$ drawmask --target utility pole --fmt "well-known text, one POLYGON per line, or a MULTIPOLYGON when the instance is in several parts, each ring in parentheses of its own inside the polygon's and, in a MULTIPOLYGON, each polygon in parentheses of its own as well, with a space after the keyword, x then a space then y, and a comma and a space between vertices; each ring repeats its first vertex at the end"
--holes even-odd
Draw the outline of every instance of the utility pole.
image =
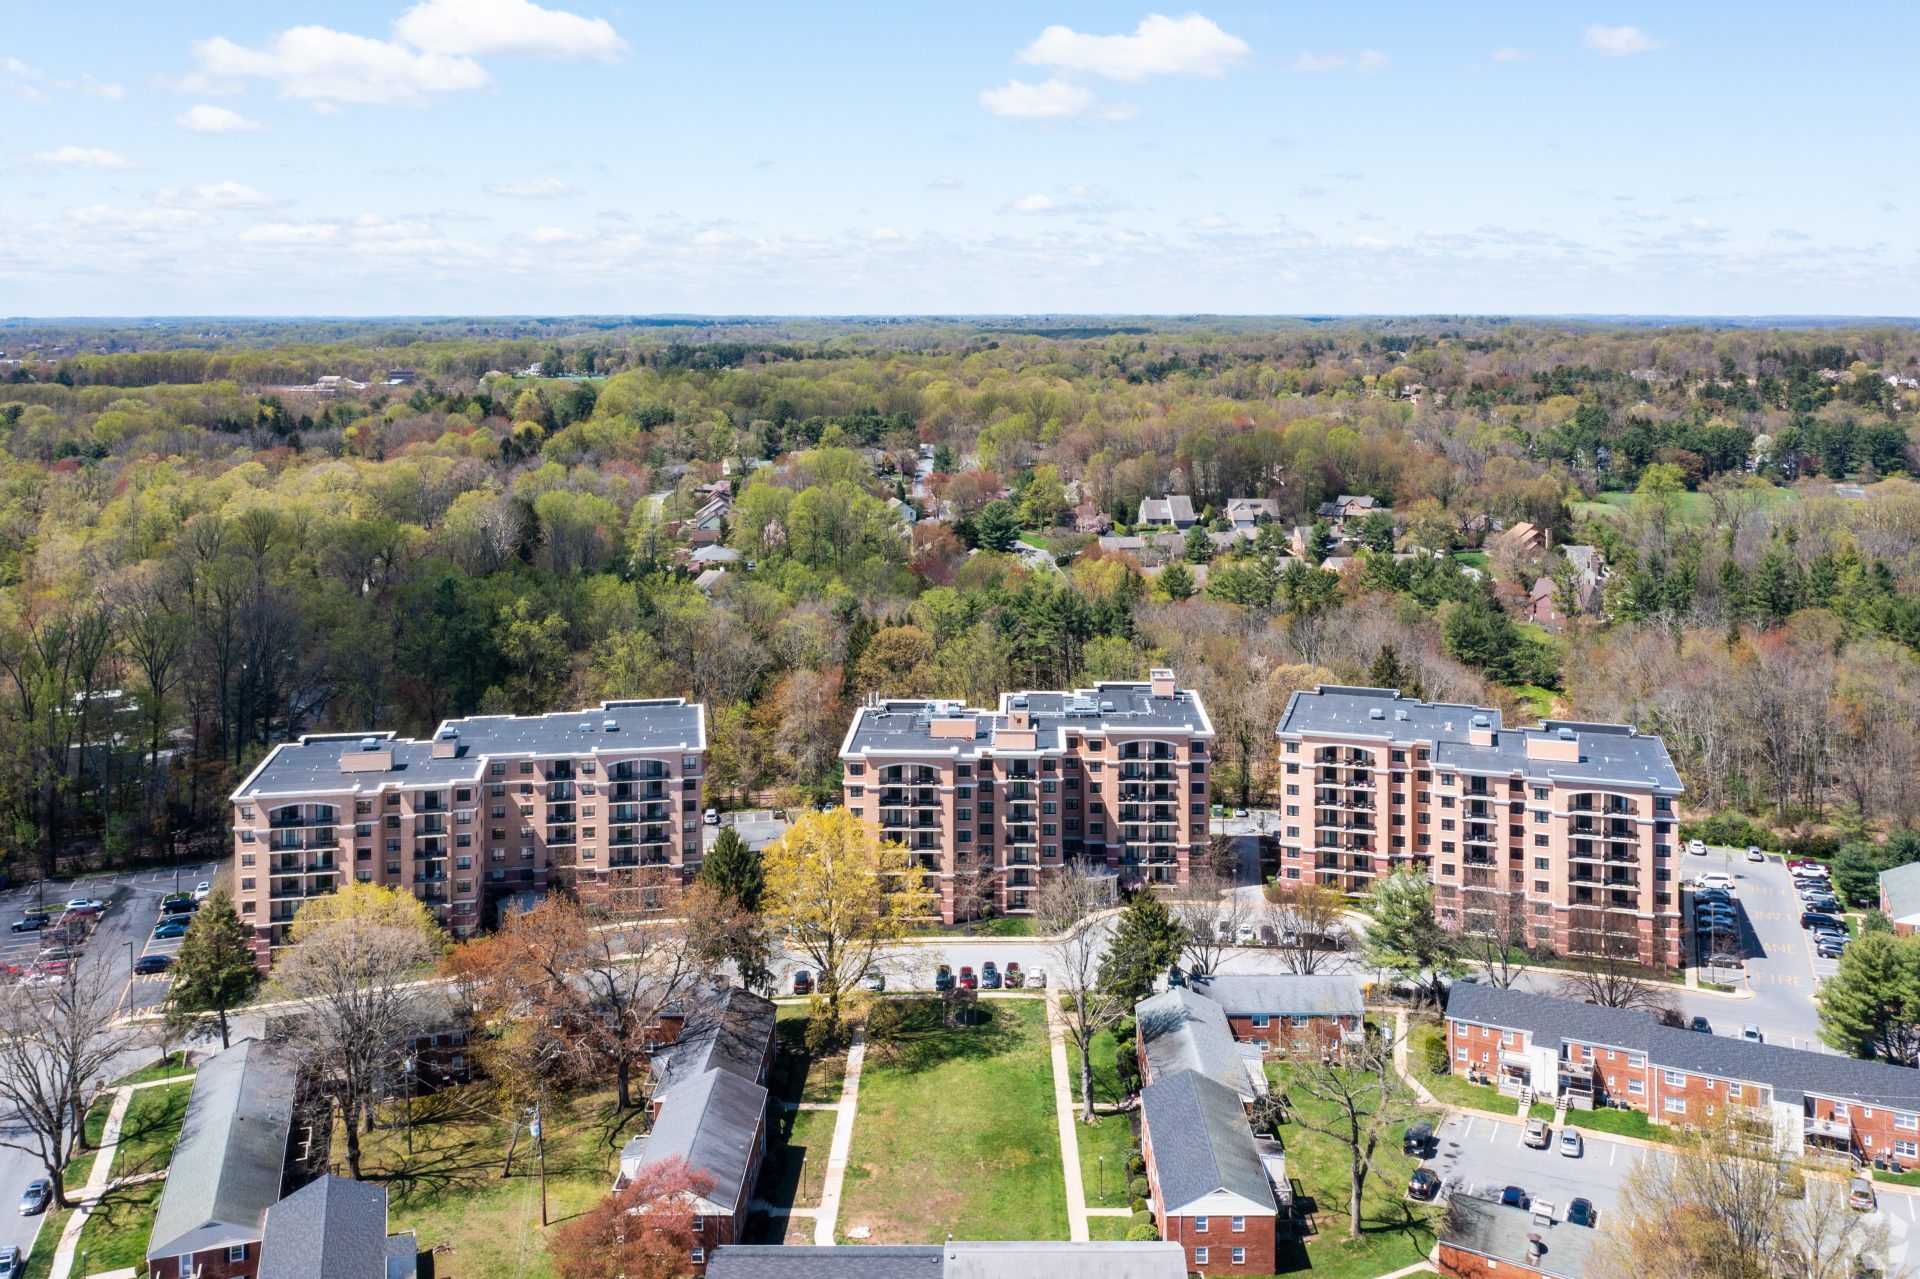
POLYGON ((541 1222, 543 1229, 549 1224, 548 1217, 547 1181, 544 1157, 544 1148, 543 1125, 540 1106, 535 1106, 532 1132, 536 1142, 536 1149, 538 1161, 541 1193, 541 1222))
POLYGON ((410 1055, 404 1061, 405 1076, 406 1134, 407 1150, 410 1156, 413 1152, 412 1121, 412 1101, 417 1057, 410 1055))

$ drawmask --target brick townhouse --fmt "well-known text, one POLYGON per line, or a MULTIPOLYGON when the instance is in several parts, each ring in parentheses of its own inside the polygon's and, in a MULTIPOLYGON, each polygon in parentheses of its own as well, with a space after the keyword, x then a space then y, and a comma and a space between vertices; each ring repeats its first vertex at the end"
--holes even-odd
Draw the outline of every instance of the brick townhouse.
POLYGON ((1322 686, 1291 696, 1278 728, 1284 806, 1280 864, 1282 881, 1316 881, 1356 896, 1393 868, 1410 865, 1426 868, 1436 885, 1437 913, 1445 925, 1520 926, 1531 944, 1560 953, 1616 953, 1651 963, 1679 963, 1683 938, 1675 859, 1676 806, 1683 788, 1662 740, 1628 726, 1549 720, 1534 728, 1507 728, 1496 709, 1418 701, 1390 689, 1322 686))
POLYGON ((1912 935, 1920 925, 1920 861, 1889 869, 1879 874, 1879 908, 1890 918, 1895 934, 1903 936, 1912 935))
POLYGON ((643 908, 650 888, 666 880, 689 878, 700 863, 703 759, 706 744, 705 707, 678 699, 607 702, 594 709, 532 716, 478 716, 444 722, 428 742, 379 734, 315 734, 276 746, 233 793, 235 898, 243 921, 254 928, 263 965, 270 947, 280 945, 302 900, 332 892, 346 876, 413 892, 456 937, 475 933, 501 903, 564 886, 619 907, 643 908))
POLYGON ((1351 974, 1215 974, 1194 974, 1188 978, 1192 991, 1219 1005, 1234 1040, 1260 1043, 1268 1050, 1278 1052, 1319 1051, 1362 1035, 1365 1006, 1359 979, 1351 974))
POLYGON ((937 887, 941 917, 947 922, 987 912, 1029 914, 1041 876, 1076 860, 1108 868, 1129 882, 1184 883, 1191 859, 1207 847, 1213 728, 1196 692, 1177 688, 1172 671, 1154 670, 1145 682, 1104 682, 1080 691, 1003 693, 997 710, 968 708, 956 701, 878 699, 857 710, 841 747, 846 807, 883 838, 904 844, 937 887))
POLYGON ((1141 1139, 1153 1215, 1163 1240, 1180 1244, 1187 1252, 1189 1269, 1203 1273, 1267 1275, 1275 1272, 1278 1230, 1283 1204, 1290 1206, 1290 1185, 1279 1141, 1254 1137, 1237 1092, 1200 1072, 1184 1069, 1145 1086, 1141 1098, 1141 1139))
POLYGON ((1135 1005, 1136 1057, 1143 1083, 1149 1084, 1187 1072, 1201 1074, 1232 1091, 1249 1111, 1269 1089, 1260 1045, 1236 1041, 1223 1006, 1184 987, 1174 986, 1135 1005))
POLYGON ((1755 1106, 1770 1117, 1775 1132, 1797 1149, 1842 1152, 1863 1159, 1890 1157, 1908 1165, 1920 1163, 1920 1071, 1881 1062, 1867 1061, 1667 1027, 1644 1011, 1613 1009, 1515 990, 1462 984, 1454 986, 1447 1007, 1447 1046, 1454 1074, 1485 1077, 1508 1095, 1530 1094, 1550 1104, 1564 1098, 1573 1109, 1613 1106, 1640 1110, 1656 1123, 1702 1123, 1734 1105, 1755 1106))

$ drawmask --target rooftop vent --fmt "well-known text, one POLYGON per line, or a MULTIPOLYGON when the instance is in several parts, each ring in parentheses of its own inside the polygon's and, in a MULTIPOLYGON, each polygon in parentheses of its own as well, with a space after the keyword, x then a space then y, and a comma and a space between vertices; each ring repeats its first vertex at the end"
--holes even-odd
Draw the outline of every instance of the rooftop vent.
POLYGON ((1542 1238, 1538 1233, 1529 1233, 1527 1237, 1527 1254, 1529 1259, 1537 1261, 1544 1256, 1545 1248, 1542 1238))
POLYGON ((1028 706, 1029 700, 1027 694, 1016 694, 1011 696, 1010 701, 1010 706, 1014 708, 1024 708, 1028 706))
POLYGON ((593 731, 593 727, 591 722, 582 722, 579 726, 579 731, 585 733, 589 733, 593 731))
POLYGON ((1557 730, 1557 735, 1560 740, 1567 741, 1571 741, 1576 740, 1576 734, 1573 729, 1566 727, 1562 727, 1557 730))
POLYGON ((440 740, 450 740, 457 739, 458 735, 458 729, 448 724, 448 726, 443 726, 438 732, 436 737, 440 740))
POLYGON ((1491 720, 1490 716, 1482 714, 1477 714, 1472 717, 1472 727, 1479 728, 1491 728, 1491 720))
POLYGON ((612 718, 607 718, 602 721, 602 731, 610 733, 617 732, 619 727, 618 721, 612 718))
POLYGON ((1409 720, 1409 713, 1404 709, 1396 709, 1395 714, 1395 720, 1403 722, 1409 720))
POLYGON ((359 745, 359 749, 363 751, 370 751, 378 749, 379 745, 379 738, 372 736, 368 736, 361 739, 359 745))
POLYGON ((1376 707, 1369 710, 1369 718, 1372 720, 1384 720, 1385 716, 1385 711, 1381 708, 1376 707))
POLYGON ((1103 700, 1100 704, 1100 710, 1107 712, 1111 712, 1115 710, 1115 703, 1110 700, 1103 700))

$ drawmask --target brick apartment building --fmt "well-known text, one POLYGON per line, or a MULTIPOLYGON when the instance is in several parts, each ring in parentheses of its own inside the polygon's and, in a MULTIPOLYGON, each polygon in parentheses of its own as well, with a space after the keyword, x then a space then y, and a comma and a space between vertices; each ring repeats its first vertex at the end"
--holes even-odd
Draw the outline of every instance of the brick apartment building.
POLYGON ((701 809, 706 728, 703 705, 668 699, 608 702, 595 709, 533 716, 482 716, 446 721, 428 742, 381 734, 314 734, 276 747, 233 793, 236 903, 243 921, 255 929, 263 964, 270 946, 280 945, 301 901, 332 892, 345 877, 411 890, 456 937, 475 933, 502 902, 563 886, 615 905, 643 905, 647 887, 693 874, 702 858, 701 809))
POLYGON ((1530 943, 1560 953, 1620 953, 1649 964, 1680 962, 1682 927, 1675 861, 1676 804, 1683 788, 1662 740, 1626 726, 1548 720, 1536 728, 1508 728, 1497 710, 1421 701, 1384 689, 1325 686, 1292 695, 1278 728, 1284 795, 1281 865, 1282 881, 1316 881, 1357 896, 1396 866, 1418 865, 1434 879, 1439 919, 1456 929, 1469 920, 1522 931, 1530 943))
POLYGON ((1076 860, 1100 865, 1133 882, 1184 883, 1192 857, 1207 847, 1213 728, 1196 692, 1177 688, 1172 671, 1154 669, 1146 682, 1108 682, 1073 692, 1003 693, 998 710, 971 709, 955 701, 878 700, 857 710, 841 748, 846 806, 884 838, 906 844, 937 886, 943 921, 978 913, 1027 914, 1043 874, 1076 860))
POLYGON ((1317 1053, 1360 1038, 1363 1034, 1364 1000, 1359 978, 1351 973, 1328 974, 1193 974, 1189 979, 1193 992, 1220 1006, 1234 1041, 1258 1043, 1272 1053, 1317 1053))
POLYGON ((1564 1097, 1571 1108, 1624 1107, 1639 1110, 1655 1123, 1701 1123, 1734 1104, 1757 1107, 1771 1119, 1773 1130, 1794 1149, 1831 1151, 1865 1159, 1891 1157, 1907 1165, 1920 1164, 1920 1071, 1883 1062, 1866 1061, 1663 1026, 1648 1012, 1614 1009, 1515 990, 1459 983, 1453 987, 1447 1006, 1447 1044, 1454 1074, 1484 1077, 1513 1097, 1529 1089, 1536 1098, 1553 1104, 1564 1097))
POLYGON ((1195 1070, 1182 1070, 1146 1085, 1141 1094, 1141 1142, 1153 1215, 1162 1239, 1180 1244, 1186 1250, 1189 1270, 1205 1274, 1271 1275, 1275 1270, 1278 1235, 1283 1212, 1291 1211, 1290 1184, 1279 1142, 1254 1136, 1236 1091, 1195 1070))

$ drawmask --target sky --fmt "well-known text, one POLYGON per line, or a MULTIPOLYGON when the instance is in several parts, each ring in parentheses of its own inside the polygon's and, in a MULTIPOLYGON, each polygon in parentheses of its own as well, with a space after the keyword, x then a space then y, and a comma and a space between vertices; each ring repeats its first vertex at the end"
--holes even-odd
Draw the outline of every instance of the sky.
POLYGON ((1205 5, 1202 9, 1030 0, 657 4, 626 0, 226 0, 50 5, 0 0, 0 315, 852 314, 1007 313, 1910 315, 1920 312, 1920 170, 1907 161, 1912 92, 1877 49, 1912 25, 1904 4, 1560 2, 1205 5))

